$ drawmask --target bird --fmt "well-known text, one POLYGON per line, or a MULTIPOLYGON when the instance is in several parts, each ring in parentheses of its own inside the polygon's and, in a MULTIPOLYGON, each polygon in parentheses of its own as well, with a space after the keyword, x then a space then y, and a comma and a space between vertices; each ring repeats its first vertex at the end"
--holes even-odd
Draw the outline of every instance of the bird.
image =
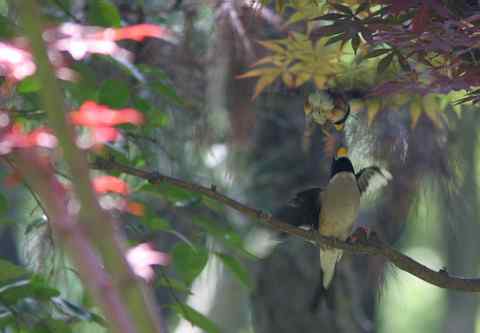
POLYGON ((347 97, 344 93, 329 89, 322 91, 316 91, 308 96, 304 106, 304 111, 307 123, 310 122, 323 126, 328 122, 334 125, 338 132, 339 131, 343 130, 344 125, 351 112, 347 97))
MULTIPOLYGON (((282 208, 276 214, 279 219, 296 226, 304 228, 314 229, 324 236, 332 237, 345 241, 351 234, 359 212, 361 196, 367 193, 372 192, 387 184, 392 178, 391 174, 386 170, 377 166, 370 166, 362 169, 355 173, 352 163, 348 156, 348 151, 347 147, 341 147, 337 151, 332 161, 329 182, 324 188, 316 187, 305 189, 300 192, 282 208)), ((322 273, 322 279, 323 289, 327 290, 333 279, 336 264, 342 257, 342 250, 325 246, 320 246, 320 265, 322 273)))

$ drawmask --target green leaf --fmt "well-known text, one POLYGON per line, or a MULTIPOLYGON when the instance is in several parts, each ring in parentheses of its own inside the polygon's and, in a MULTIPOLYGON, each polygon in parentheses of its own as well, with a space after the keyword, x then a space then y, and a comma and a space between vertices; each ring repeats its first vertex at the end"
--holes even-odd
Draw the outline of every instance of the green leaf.
POLYGON ((359 34, 355 34, 352 38, 351 43, 353 49, 355 54, 356 54, 361 41, 359 36, 357 35, 359 34))
POLYGON ((363 2, 359 5, 355 11, 355 15, 359 14, 360 12, 365 11, 369 8, 370 4, 370 2, 369 1, 365 1, 363 2))
POLYGON ((157 281, 158 286, 166 287, 169 288, 177 290, 177 291, 185 293, 191 295, 192 293, 188 285, 181 281, 164 275, 160 275, 159 279, 157 281))
POLYGON ((157 81, 150 83, 151 88, 162 96, 166 98, 169 102, 174 104, 178 106, 184 106, 185 104, 185 100, 177 95, 177 94, 175 90, 172 86, 160 81, 157 81))
POLYGON ((3 15, 0 15, 0 38, 9 39, 15 36, 15 28, 16 24, 10 19, 3 15))
POLYGON ((201 197, 198 193, 188 191, 178 187, 169 184, 163 183, 158 184, 145 184, 138 190, 154 194, 159 195, 164 198, 178 206, 184 206, 199 201, 201 197))
POLYGON ((78 62, 71 65, 72 69, 79 74, 79 79, 74 82, 68 81, 63 82, 63 86, 64 86, 67 92, 67 97, 72 100, 74 105, 78 106, 87 100, 96 100, 98 94, 97 89, 98 91, 97 75, 92 68, 87 65, 83 63, 78 62))
POLYGON ((314 20, 322 20, 335 21, 347 17, 343 14, 335 13, 330 13, 328 14, 327 14, 314 18, 314 20))
POLYGON ((31 287, 31 283, 30 279, 22 279, 11 283, 5 284, 0 287, 0 303, 10 305, 14 305, 21 300, 28 297, 31 297, 33 293, 33 289, 31 287))
POLYGON ((206 265, 208 258, 208 251, 204 248, 198 247, 194 249, 190 246, 184 243, 177 243, 173 249, 172 254, 172 261, 174 269, 185 282, 190 285, 193 281, 200 273, 206 265))
POLYGON ((6 284, 0 285, 0 303, 4 303, 13 305, 25 298, 33 298, 42 301, 48 301, 55 297, 59 296, 60 292, 57 290, 48 286, 44 279, 39 276, 35 276, 30 279, 18 279, 14 282, 6 284))
POLYGON ((35 276, 30 280, 30 284, 32 289, 32 295, 31 297, 41 300, 49 300, 54 297, 56 297, 60 295, 59 291, 53 288, 51 288, 43 278, 39 276, 35 276))
POLYGON ((4 215, 8 210, 8 201, 4 194, 0 193, 0 215, 4 215))
POLYGON ((363 59, 368 59, 380 56, 385 54, 391 52, 391 49, 376 49, 369 52, 364 56, 363 55, 363 59))
POLYGON ((335 3, 330 3, 331 6, 338 11, 341 12, 345 13, 345 14, 353 16, 353 13, 351 9, 347 6, 335 3))
POLYGON ((161 69, 161 68, 144 64, 141 64, 137 66, 140 71, 145 75, 147 75, 154 81, 159 81, 166 82, 170 79, 167 73, 161 69))
POLYGON ((98 102, 109 106, 113 108, 119 108, 126 107, 128 104, 130 96, 129 87, 127 83, 122 80, 109 79, 104 81, 98 93, 98 102))
POLYGON ((383 74, 386 70, 392 61, 394 57, 394 53, 391 53, 389 54, 380 60, 377 66, 377 74, 383 74))
POLYGON ((146 225, 152 230, 156 231, 157 230, 167 231, 168 230, 172 230, 172 228, 169 221, 165 219, 160 217, 156 217, 146 216, 143 220, 146 225))
POLYGON ((202 196, 202 201, 204 204, 206 206, 212 210, 218 212, 224 212, 225 208, 225 206, 221 203, 205 195, 202 196))
POLYGON ((144 125, 148 127, 155 128, 164 127, 169 123, 170 119, 167 113, 159 109, 154 107, 150 102, 145 99, 138 97, 133 97, 133 106, 138 110, 142 112, 147 118, 147 120, 144 125))
POLYGON ((89 311, 82 307, 72 303, 69 301, 60 297, 55 297, 51 299, 52 304, 56 307, 57 310, 66 315, 83 321, 87 321, 94 322, 102 326, 106 326, 105 320, 100 316, 94 313, 89 311))
POLYGON ((399 63, 401 68, 406 72, 410 72, 411 70, 411 68, 407 60, 404 56, 399 53, 397 53, 397 59, 399 63))
POLYGON ((2 329, 10 325, 15 324, 17 319, 16 318, 10 311, 1 309, 3 310, 0 311, 0 328, 2 328, 2 329))
POLYGON ((326 46, 346 39, 347 38, 345 33, 341 33, 337 35, 330 38, 326 41, 324 45, 326 46))
POLYGON ((13 264, 8 261, 1 259, 0 260, 0 283, 4 282, 9 281, 15 280, 20 278, 24 278, 31 275, 32 274, 22 267, 13 264))
POLYGON ((32 328, 34 329, 28 329, 28 333, 47 333, 56 332, 69 333, 73 332, 72 329, 71 324, 61 319, 46 318, 36 323, 36 325, 32 328))
POLYGON ((179 304, 173 304, 171 307, 176 313, 190 322, 194 326, 198 327, 208 333, 220 333, 220 330, 216 324, 205 316, 189 306, 184 303, 179 304))
POLYGON ((121 27, 121 18, 118 10, 116 6, 109 0, 88 0, 88 21, 93 24, 96 25, 108 27, 121 27))
POLYGON ((41 85, 39 78, 35 75, 32 75, 22 80, 17 86, 17 91, 22 94, 36 92, 40 89, 41 85))
POLYGON ((214 237, 225 245, 237 251, 248 258, 253 259, 257 259, 254 255, 247 251, 244 247, 242 238, 233 230, 225 225, 220 224, 219 222, 208 219, 202 218, 195 218, 191 221, 204 229, 210 236, 214 237))
POLYGON ((215 254, 223 263, 237 278, 246 288, 251 289, 253 284, 249 273, 245 268, 237 259, 233 257, 219 252, 215 252, 215 254))

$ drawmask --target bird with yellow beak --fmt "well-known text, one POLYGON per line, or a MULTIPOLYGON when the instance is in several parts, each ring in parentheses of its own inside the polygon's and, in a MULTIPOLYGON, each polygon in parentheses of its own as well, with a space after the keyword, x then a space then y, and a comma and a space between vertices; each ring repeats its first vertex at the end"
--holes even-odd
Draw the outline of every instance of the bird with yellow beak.
MULTIPOLYGON (((376 166, 367 167, 356 173, 348 156, 348 150, 343 147, 338 150, 332 162, 329 182, 324 189, 318 188, 311 188, 298 193, 294 199, 278 213, 278 217, 294 225, 312 228, 318 231, 321 235, 336 238, 344 241, 351 235, 354 224, 358 216, 361 196, 367 192, 373 191, 385 185, 392 177, 389 172, 376 166)), ((342 250, 323 246, 320 249, 320 264, 323 275, 323 288, 327 290, 333 278, 336 264, 342 257, 342 250)))

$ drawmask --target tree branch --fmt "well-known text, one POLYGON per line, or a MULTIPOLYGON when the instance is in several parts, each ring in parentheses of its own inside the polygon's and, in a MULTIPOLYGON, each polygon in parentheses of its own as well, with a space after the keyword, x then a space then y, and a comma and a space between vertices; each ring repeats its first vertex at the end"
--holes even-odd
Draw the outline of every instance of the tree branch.
POLYGON ((316 232, 300 229, 275 218, 270 214, 244 205, 237 201, 217 192, 215 187, 208 188, 200 185, 160 174, 156 172, 150 172, 128 166, 117 162, 113 159, 106 159, 98 157, 93 164, 93 168, 104 170, 115 170, 147 180, 152 184, 167 183, 186 190, 204 195, 209 198, 222 203, 245 215, 261 222, 280 232, 284 232, 302 238, 319 246, 324 245, 344 250, 353 254, 381 255, 397 267, 429 283, 442 288, 470 292, 480 292, 480 278, 465 278, 452 276, 444 269, 435 271, 405 255, 399 252, 382 241, 374 233, 367 239, 361 239, 357 242, 351 243, 320 235, 316 232))

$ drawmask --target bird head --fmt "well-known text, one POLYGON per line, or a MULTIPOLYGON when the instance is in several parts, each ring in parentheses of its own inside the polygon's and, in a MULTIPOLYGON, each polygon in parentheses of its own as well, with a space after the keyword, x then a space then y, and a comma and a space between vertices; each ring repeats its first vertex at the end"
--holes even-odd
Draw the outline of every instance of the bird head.
POLYGON ((354 169, 352 164, 349 158, 348 157, 348 150, 346 147, 342 147, 337 150, 337 151, 335 156, 332 162, 331 169, 330 179, 334 177, 337 174, 341 172, 346 172, 354 174, 354 169))

